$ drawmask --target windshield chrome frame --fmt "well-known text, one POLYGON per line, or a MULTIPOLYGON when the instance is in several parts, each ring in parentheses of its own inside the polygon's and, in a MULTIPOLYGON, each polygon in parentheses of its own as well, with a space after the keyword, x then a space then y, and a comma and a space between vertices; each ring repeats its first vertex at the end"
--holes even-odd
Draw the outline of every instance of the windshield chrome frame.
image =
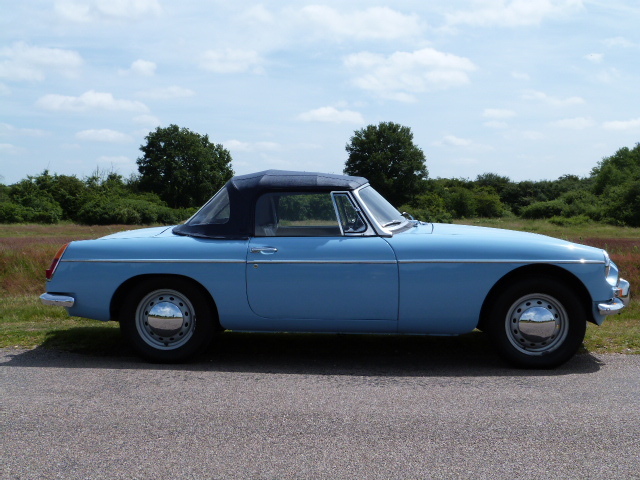
POLYGON ((360 190, 369 187, 374 188, 368 183, 359 187, 353 191, 354 196, 358 204, 367 218, 368 218, 369 222, 379 236, 386 237, 391 237, 394 235, 393 231, 405 227, 409 221, 403 217, 404 222, 400 224, 396 228, 392 230, 384 227, 378 222, 376 218, 369 209, 366 203, 360 196, 360 190))

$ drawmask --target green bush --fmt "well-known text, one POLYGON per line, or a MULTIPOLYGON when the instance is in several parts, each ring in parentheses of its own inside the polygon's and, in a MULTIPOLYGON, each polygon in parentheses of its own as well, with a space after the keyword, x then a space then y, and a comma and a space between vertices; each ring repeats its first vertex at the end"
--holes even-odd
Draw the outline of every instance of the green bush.
POLYGON ((549 222, 555 225, 563 227, 579 226, 587 224, 592 222, 592 219, 585 215, 580 215, 573 217, 567 217, 555 216, 549 219, 549 222))
POLYGON ((28 219, 30 214, 25 207, 15 203, 11 202, 2 202, 0 205, 0 223, 24 223, 29 221, 28 219))
POLYGON ((604 208, 604 220, 609 223, 634 227, 640 227, 640 180, 633 182, 628 182, 622 185, 609 189, 605 197, 604 208))
POLYGON ((476 207, 476 215, 480 217, 489 218, 494 218, 501 217, 504 212, 504 207, 498 194, 491 188, 484 187, 474 191, 474 195, 476 207))
POLYGON ((528 219, 547 219, 556 216, 562 216, 563 212, 567 208, 567 204, 561 200, 550 200, 552 201, 536 202, 523 208, 520 212, 520 217, 528 219))
POLYGON ((188 218, 188 212, 184 210, 176 210, 144 200, 132 198, 104 197, 98 197, 85 204, 77 215, 77 221, 82 224, 88 225, 133 224, 143 225, 159 223, 164 224, 176 224, 188 218))

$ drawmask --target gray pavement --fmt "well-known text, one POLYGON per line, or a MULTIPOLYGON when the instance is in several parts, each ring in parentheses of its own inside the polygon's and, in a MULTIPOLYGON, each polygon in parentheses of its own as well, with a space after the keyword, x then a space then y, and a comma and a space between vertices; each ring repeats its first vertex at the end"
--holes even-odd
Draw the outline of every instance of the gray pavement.
POLYGON ((376 337, 249 335, 227 334, 206 354, 189 364, 165 366, 144 363, 126 351, 101 356, 44 349, 26 350, 0 349, 0 478, 5 479, 121 479, 238 478, 242 479, 347 478, 370 479, 418 478, 531 479, 640 479, 640 356, 582 354, 555 371, 524 371, 511 369, 476 342, 469 347, 464 342, 376 337))

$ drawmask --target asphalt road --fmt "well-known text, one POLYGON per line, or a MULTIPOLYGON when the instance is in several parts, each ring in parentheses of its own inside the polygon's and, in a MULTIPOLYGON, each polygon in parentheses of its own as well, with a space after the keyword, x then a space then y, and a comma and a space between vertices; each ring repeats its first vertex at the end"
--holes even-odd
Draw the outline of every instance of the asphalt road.
POLYGON ((417 339, 322 336, 318 340, 305 337, 230 335, 205 355, 188 365, 166 366, 146 364, 126 352, 101 356, 44 349, 26 350, 0 349, 0 478, 5 479, 118 479, 122 478, 169 479, 195 478, 288 479, 320 478, 327 479, 461 478, 468 479, 640 479, 640 356, 582 354, 555 371, 524 371, 511 369, 476 342, 471 347, 444 339, 441 343, 417 339))

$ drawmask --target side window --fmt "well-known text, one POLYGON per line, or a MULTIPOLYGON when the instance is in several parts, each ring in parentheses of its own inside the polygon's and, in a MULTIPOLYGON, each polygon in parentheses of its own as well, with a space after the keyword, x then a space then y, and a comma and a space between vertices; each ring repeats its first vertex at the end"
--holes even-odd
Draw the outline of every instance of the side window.
POLYGON ((230 203, 227 189, 224 186, 215 196, 190 219, 188 223, 191 225, 214 224, 223 224, 229 222, 230 210, 230 203))
POLYGON ((367 230, 367 226, 358 210, 355 207, 346 193, 336 193, 334 196, 336 207, 339 217, 343 233, 348 234, 363 233, 367 230))
POLYGON ((256 203, 255 228, 255 236, 340 236, 341 232, 331 194, 327 193, 269 193, 260 197, 256 203))

